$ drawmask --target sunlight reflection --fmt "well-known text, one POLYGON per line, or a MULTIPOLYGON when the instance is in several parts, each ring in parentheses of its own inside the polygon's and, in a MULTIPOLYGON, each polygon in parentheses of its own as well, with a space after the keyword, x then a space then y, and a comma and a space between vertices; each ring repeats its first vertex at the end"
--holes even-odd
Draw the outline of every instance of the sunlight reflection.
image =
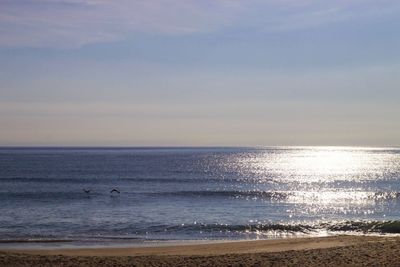
POLYGON ((329 175, 343 172, 350 173, 359 172, 364 166, 365 162, 362 157, 359 153, 355 153, 351 151, 339 150, 311 150, 309 151, 301 151, 296 155, 290 159, 290 162, 288 162, 292 167, 295 173, 303 174, 307 173, 312 175, 312 178, 317 178, 317 175, 329 175))
POLYGON ((314 191, 308 192, 304 191, 295 192, 289 197, 289 201, 294 202, 299 202, 303 203, 306 202, 313 203, 311 202, 322 204, 330 203, 335 202, 336 204, 339 202, 351 202, 355 204, 361 204, 369 201, 374 200, 375 192, 355 191, 314 191))
POLYGON ((257 183, 251 190, 265 193, 254 196, 264 198, 268 196, 270 200, 287 201, 294 203, 315 204, 324 205, 330 203, 350 203, 362 206, 373 201, 396 198, 398 197, 396 193, 390 192, 382 194, 378 191, 371 190, 363 186, 363 181, 372 181, 393 169, 398 168, 392 155, 387 154, 383 157, 383 150, 346 147, 303 147, 299 148, 283 148, 255 153, 250 157, 238 157, 236 164, 242 176, 247 177, 257 183))
POLYGON ((238 164, 242 173, 251 173, 258 176, 260 181, 267 181, 271 179, 279 180, 279 182, 289 181, 302 183, 321 182, 328 182, 342 180, 354 180, 373 179, 377 176, 391 169, 391 158, 384 158, 382 161, 382 156, 378 151, 373 153, 364 149, 335 147, 311 147, 307 148, 292 149, 289 154, 285 148, 275 153, 260 153, 253 156, 255 157, 240 158, 238 164), (378 156, 380 160, 377 160, 378 156))

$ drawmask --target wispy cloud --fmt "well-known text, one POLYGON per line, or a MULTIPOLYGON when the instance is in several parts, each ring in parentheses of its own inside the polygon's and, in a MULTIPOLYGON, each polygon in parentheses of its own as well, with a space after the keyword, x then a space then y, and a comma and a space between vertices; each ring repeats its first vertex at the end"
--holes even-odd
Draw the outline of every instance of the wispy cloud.
POLYGON ((207 3, 200 1, 132 1, 120 0, 110 1, 92 0, 80 1, 76 0, 64 1, 37 0, 37 1, 4 1, 0 3, 0 44, 11 46, 71 46, 80 46, 87 43, 112 41, 120 39, 132 33, 143 32, 170 34, 182 34, 212 30, 227 24, 230 19, 230 14, 235 13, 236 6, 223 1, 212 3, 207 3))
POLYGON ((91 43, 113 41, 123 39, 130 35, 143 32, 148 33, 176 35, 210 32, 237 26, 256 28, 266 31, 278 31, 312 27, 318 25, 340 21, 359 16, 374 14, 400 6, 397 1, 384 0, 379 2, 370 0, 348 0, 328 1, 306 0, 268 0, 264 1, 256 0, 243 1, 235 0, 206 0, 202 1, 190 0, 161 0, 147 1, 115 0, 111 1, 105 0, 30 0, 20 1, 2 0, 0 4, 0 46, 56 47, 77 47, 91 43))

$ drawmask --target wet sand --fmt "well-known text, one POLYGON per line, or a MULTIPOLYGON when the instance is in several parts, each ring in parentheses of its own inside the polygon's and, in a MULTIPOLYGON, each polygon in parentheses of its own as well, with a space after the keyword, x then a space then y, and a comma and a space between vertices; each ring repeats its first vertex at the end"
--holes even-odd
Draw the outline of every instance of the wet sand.
POLYGON ((110 248, 96 248, 8 250, 2 249, 0 253, 0 266, 143 266, 400 266, 400 237, 386 236, 336 236, 332 237, 298 238, 274 240, 226 242, 221 243, 177 245, 154 247, 110 248))

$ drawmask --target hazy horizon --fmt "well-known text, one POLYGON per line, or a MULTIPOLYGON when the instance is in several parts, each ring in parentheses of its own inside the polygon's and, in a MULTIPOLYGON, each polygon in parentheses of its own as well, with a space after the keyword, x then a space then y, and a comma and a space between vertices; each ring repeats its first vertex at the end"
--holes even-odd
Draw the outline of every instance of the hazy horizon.
POLYGON ((347 146, 395 147, 400 146, 400 55, 397 51, 400 44, 400 2, 391 0, 377 1, 342 0, 325 2, 315 0, 189 1, 167 0, 163 1, 41 0, 11 1, 0 2, 0 146, 231 146, 235 147, 256 146, 347 146))

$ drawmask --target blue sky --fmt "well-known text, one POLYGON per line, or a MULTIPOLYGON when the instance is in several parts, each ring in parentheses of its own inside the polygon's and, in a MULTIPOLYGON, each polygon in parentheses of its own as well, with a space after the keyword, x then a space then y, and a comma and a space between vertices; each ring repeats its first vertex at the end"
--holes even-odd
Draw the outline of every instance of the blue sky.
POLYGON ((345 1, 288 0, 244 1, 186 1, 68 0, 60 1, 44 0, 14 1, 2 0, 0 4, 0 126, 0 145, 178 145, 231 145, 236 146, 259 145, 347 145, 392 146, 400 144, 400 88, 400 1, 349 0, 345 1))

